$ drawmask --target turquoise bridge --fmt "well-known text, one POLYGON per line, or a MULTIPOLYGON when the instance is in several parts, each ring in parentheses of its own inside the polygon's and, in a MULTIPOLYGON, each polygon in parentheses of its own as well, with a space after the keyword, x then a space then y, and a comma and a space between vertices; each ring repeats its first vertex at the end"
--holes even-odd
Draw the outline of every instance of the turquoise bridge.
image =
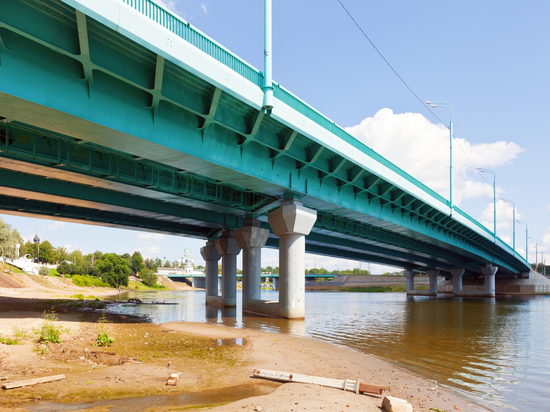
POLYGON ((529 277, 530 265, 492 232, 448 201, 373 151, 281 86, 273 82, 274 108, 263 107, 264 75, 189 24, 149 0, 13 0, 0 2, 0 212, 202 238, 207 242, 202 253, 207 265, 207 297, 209 305, 234 306, 236 255, 243 249, 245 310, 292 318, 303 317, 303 250, 313 253, 403 267, 412 288, 416 272, 427 272, 436 284, 438 276, 453 277, 455 293, 460 295, 462 276, 485 276, 485 295, 494 296, 495 277, 529 277), (259 257, 263 246, 280 248, 281 288, 279 304, 259 301, 259 257), (221 257, 223 268, 222 297, 208 282, 221 257))

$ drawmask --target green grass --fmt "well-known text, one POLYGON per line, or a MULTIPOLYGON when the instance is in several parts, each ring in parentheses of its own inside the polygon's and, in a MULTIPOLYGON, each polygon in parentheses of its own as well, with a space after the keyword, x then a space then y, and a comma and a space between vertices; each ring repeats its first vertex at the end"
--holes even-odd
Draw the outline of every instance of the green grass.
POLYGON ((61 277, 62 275, 55 269, 50 269, 50 273, 49 276, 56 277, 61 277))
POLYGON ((72 278, 72 281, 75 285, 80 286, 88 287, 92 286, 99 287, 109 287, 111 286, 107 283, 106 283, 95 277, 91 276, 74 275, 72 278))
POLYGON ((12 273, 24 273, 24 272, 15 266, 11 265, 12 264, 5 263, 6 267, 11 270, 12 273))
POLYGON ((167 290, 168 288, 162 285, 158 285, 156 282, 152 287, 149 287, 138 281, 129 281, 128 289, 133 290, 167 290))

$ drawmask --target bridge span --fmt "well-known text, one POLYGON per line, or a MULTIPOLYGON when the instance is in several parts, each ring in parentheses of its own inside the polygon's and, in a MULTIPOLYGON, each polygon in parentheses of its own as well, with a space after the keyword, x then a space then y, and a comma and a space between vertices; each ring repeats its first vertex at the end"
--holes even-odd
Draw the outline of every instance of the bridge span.
POLYGON ((304 317, 304 252, 404 267, 412 288, 416 272, 427 272, 435 285, 438 276, 453 277, 456 294, 461 292, 461 277, 485 276, 485 295, 494 296, 494 277, 529 277, 530 265, 483 225, 359 141, 274 81, 272 109, 264 107, 264 75, 185 21, 149 0, 13 0, 0 3, 0 210, 5 213, 195 237, 206 240, 202 252, 208 276, 217 276, 218 259, 222 259, 223 285, 220 297, 213 278, 207 285, 208 304, 235 306, 236 256, 243 250, 243 309, 290 318, 304 317), (261 247, 279 247, 280 303, 266 303, 259 299, 261 247))

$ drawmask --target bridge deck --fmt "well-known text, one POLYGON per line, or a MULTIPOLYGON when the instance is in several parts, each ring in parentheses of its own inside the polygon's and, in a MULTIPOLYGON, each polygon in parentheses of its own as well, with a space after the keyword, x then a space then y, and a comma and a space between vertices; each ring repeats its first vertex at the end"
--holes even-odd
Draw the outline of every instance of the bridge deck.
MULTIPOLYGON (((222 228, 238 228, 245 214, 256 214, 265 222, 266 213, 277 206, 283 194, 290 192, 300 196, 303 204, 318 211, 318 220, 305 245, 310 252, 422 270, 436 268, 445 271, 458 266, 476 274, 486 263, 499 266, 499 275, 527 272, 530 265, 482 225, 457 208, 451 212, 445 199, 392 164, 277 84, 274 108, 270 116, 261 111, 262 74, 188 24, 149 0, 16 0, 0 3, 0 53, 1 63, 0 103, 2 155, 0 209, 7 213, 30 215, 205 238, 215 237, 222 228)), ((277 238, 271 235, 267 246, 277 246, 277 238)))

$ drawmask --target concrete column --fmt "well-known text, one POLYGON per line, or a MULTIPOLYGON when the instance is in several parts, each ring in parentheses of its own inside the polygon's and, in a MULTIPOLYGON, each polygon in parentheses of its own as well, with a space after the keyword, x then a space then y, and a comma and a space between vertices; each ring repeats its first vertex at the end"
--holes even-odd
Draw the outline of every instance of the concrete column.
POLYGON ((236 307, 236 256, 240 253, 240 249, 236 241, 233 236, 233 231, 226 230, 222 232, 222 236, 215 241, 215 245, 217 252, 221 255, 222 261, 222 287, 221 306, 226 307, 236 307))
POLYGON ((317 218, 316 211, 306 208, 299 202, 293 199, 283 201, 280 208, 269 212, 268 221, 275 235, 279 237, 279 312, 282 317, 294 319, 305 318, 305 236, 309 234, 317 218))
POLYGON ((261 300, 261 249, 265 244, 269 235, 269 230, 261 228, 259 220, 253 219, 245 219, 241 228, 235 230, 234 237, 238 245, 243 251, 243 271, 242 306, 243 310, 249 309, 249 302, 253 300, 261 300))
POLYGON ((200 251, 201 255, 205 261, 206 289, 206 298, 208 302, 208 297, 218 297, 218 261, 221 256, 217 251, 213 241, 208 241, 204 247, 202 247, 200 251))
POLYGON ((485 267, 481 268, 481 271, 484 276, 485 296, 495 297, 495 276, 499 268, 490 264, 485 267))
POLYGON ((406 278, 406 288, 407 294, 410 294, 414 289, 414 281, 415 273, 412 271, 404 271, 403 273, 406 278))
POLYGON ((432 269, 427 271, 427 275, 429 276, 429 293, 427 293, 431 296, 437 296, 437 283, 438 279, 437 279, 440 272, 441 271, 434 269, 432 269))
POLYGON ((450 272, 453 278, 453 294, 461 293, 462 289, 462 277, 465 271, 465 269, 459 268, 455 268, 450 270, 450 272))

